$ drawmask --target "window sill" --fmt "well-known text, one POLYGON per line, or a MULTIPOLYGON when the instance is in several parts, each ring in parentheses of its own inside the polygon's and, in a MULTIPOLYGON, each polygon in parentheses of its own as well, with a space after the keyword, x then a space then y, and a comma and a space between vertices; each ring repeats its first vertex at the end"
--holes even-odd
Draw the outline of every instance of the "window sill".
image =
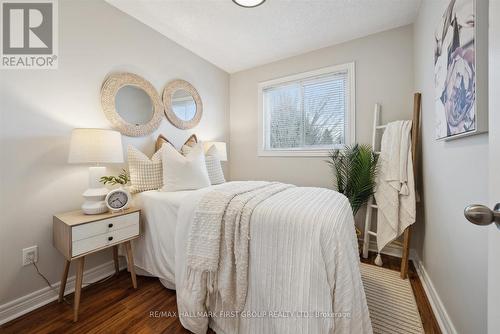
POLYGON ((259 150, 257 156, 260 157, 326 157, 330 155, 331 151, 338 148, 331 148, 333 149, 310 150, 259 150))

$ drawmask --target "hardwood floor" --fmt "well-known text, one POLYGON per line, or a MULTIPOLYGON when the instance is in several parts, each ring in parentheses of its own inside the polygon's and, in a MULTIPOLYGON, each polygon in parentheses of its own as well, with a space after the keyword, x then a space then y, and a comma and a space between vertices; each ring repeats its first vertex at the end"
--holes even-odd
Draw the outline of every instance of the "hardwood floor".
MULTIPOLYGON (((79 321, 74 324, 72 306, 65 303, 53 302, 1 326, 0 333, 83 333, 186 333, 190 333, 182 327, 178 319, 175 292, 167 289, 162 286, 158 279, 141 276, 137 277, 139 289, 134 290, 131 285, 130 276, 126 271, 122 271, 119 275, 99 284, 92 285, 83 289, 80 310, 79 321)), ((426 333, 441 333, 431 309, 419 279, 412 264, 410 264, 409 278, 414 291, 424 327, 426 333)), ((383 255, 384 267, 398 271, 400 259, 383 255)), ((373 263, 375 255, 371 253, 369 258, 361 261, 368 263, 373 263)), ((65 297, 72 304, 73 294, 65 297)))

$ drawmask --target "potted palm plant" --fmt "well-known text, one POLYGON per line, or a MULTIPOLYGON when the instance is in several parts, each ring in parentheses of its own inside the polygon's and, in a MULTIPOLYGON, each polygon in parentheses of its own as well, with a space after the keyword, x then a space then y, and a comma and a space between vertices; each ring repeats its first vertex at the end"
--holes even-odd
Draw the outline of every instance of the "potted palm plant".
MULTIPOLYGON (((374 194, 377 171, 378 156, 369 145, 362 145, 356 144, 353 146, 346 146, 345 149, 332 151, 327 162, 331 167, 335 175, 336 183, 336 190, 346 196, 350 203, 354 217, 358 211, 369 199, 374 194)), ((356 228, 358 236, 361 232, 356 228)))

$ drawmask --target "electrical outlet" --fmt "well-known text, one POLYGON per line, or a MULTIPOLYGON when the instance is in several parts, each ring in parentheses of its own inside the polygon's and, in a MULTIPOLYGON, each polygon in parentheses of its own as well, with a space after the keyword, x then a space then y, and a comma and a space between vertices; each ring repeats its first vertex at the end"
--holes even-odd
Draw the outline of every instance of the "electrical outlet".
POLYGON ((26 248, 25 247, 22 251, 23 259, 22 257, 22 262, 23 266, 25 266, 38 262, 38 247, 37 245, 26 248))

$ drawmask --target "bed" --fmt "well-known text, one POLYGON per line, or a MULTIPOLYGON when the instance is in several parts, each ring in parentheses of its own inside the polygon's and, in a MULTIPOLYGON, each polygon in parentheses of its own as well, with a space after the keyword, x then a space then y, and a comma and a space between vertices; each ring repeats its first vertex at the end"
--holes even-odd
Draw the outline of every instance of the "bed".
POLYGON ((359 269, 359 259, 352 215, 347 199, 339 193, 327 189, 272 185, 281 188, 255 203, 249 217, 248 259, 244 303, 242 309, 229 307, 217 289, 222 290, 216 285, 215 293, 202 281, 187 283, 192 280, 188 269, 191 235, 199 209, 207 195, 240 186, 245 186, 245 182, 230 182, 192 191, 169 192, 149 191, 134 195, 134 204, 142 209, 145 229, 144 236, 134 244, 134 256, 139 273, 158 277, 165 287, 176 290, 180 320, 184 327, 195 333, 205 333, 210 326, 217 334, 250 333, 371 333, 372 329, 359 269))

